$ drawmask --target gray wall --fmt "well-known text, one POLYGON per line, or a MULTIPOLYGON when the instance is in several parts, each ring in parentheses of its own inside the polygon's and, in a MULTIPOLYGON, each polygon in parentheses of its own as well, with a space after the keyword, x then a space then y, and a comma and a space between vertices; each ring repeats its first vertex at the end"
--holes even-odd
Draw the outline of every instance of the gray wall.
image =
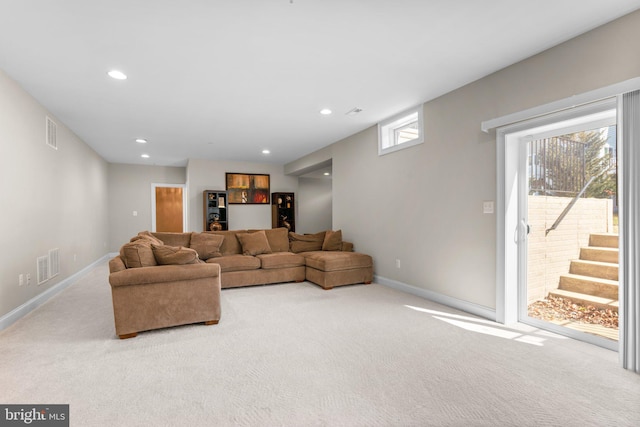
POLYGON ((152 183, 171 184, 186 184, 186 168, 182 167, 147 166, 141 165, 109 164, 108 168, 109 174, 109 228, 110 232, 109 239, 109 252, 115 252, 134 235, 143 230, 151 230, 153 225, 151 211, 152 183), (133 216, 133 211, 137 211, 137 216, 133 216))
MULTIPOLYGON (((258 163, 202 160, 198 159, 190 159, 187 166, 187 177, 189 204, 190 209, 188 226, 191 231, 203 231, 203 217, 202 194, 204 190, 225 190, 226 186, 225 179, 225 172, 270 174, 270 192, 293 192, 298 194, 298 178, 293 176, 285 176, 282 165, 258 163)), ((271 228, 271 205, 241 205, 236 204, 228 206, 229 229, 254 229, 271 228)))
MULTIPOLYGON (((355 243, 359 251, 370 253, 374 258, 376 275, 495 310, 496 290, 496 215, 482 213, 483 200, 496 200, 496 151, 495 134, 484 134, 479 130, 482 121, 543 104, 640 76, 640 57, 637 53, 637 42, 640 38, 640 12, 636 12, 424 104, 425 132, 426 136, 424 144, 381 157, 377 156, 377 130, 372 127, 332 145, 330 156, 333 160, 333 228, 343 230, 344 238, 355 243), (396 268, 395 259, 401 259, 401 269, 396 268)), ((284 168, 291 171, 309 162, 300 159, 284 168)))
POLYGON ((297 195, 296 230, 297 233, 315 233, 319 231, 332 229, 332 180, 321 178, 307 178, 299 177, 299 191, 297 195))
MULTIPOLYGON (((190 159, 187 168, 179 167, 145 166, 118 164, 109 164, 109 227, 110 231, 109 250, 115 252, 134 235, 143 230, 152 230, 151 211, 151 183, 180 184, 187 184, 188 209, 188 231, 202 231, 202 192, 207 189, 218 190, 225 190, 225 172, 269 173, 271 180, 271 191, 298 191, 298 178, 285 176, 281 165, 262 164, 243 162, 215 161, 190 159), (133 216, 133 211, 137 211, 137 216, 133 216)), ((229 212, 231 229, 262 228, 271 228, 271 205, 229 205, 229 212)))
POLYGON ((107 163, 26 92, 0 69, 0 198, 3 205, 0 232, 2 243, 0 250, 0 317, 8 313, 107 254, 108 229, 107 178, 107 163), (59 248, 60 274, 39 287, 36 283, 36 258, 55 248, 59 248), (47 115, 57 122, 58 151, 45 145, 45 119, 47 115), (18 275, 31 273, 31 285, 18 287, 18 275))

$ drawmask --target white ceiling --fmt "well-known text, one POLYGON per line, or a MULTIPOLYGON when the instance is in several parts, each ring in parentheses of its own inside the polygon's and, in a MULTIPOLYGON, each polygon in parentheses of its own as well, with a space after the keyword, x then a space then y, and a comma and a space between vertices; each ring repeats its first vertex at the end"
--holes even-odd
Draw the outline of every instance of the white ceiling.
POLYGON ((185 166, 187 158, 287 163, 368 127, 404 109, 436 97, 639 8, 640 0, 292 0, 122 0, 100 1, 76 0, 0 0, 0 67, 109 162, 185 166), (129 75, 126 81, 115 81, 105 74, 114 67, 129 75), (355 117, 344 115, 355 106, 364 110, 355 117), (318 114, 321 108, 333 109, 330 117, 318 114), (143 146, 133 141, 139 136, 150 140, 143 146), (272 151, 268 157, 260 153, 265 147, 272 151), (151 155, 149 159, 139 158, 143 151, 151 155))

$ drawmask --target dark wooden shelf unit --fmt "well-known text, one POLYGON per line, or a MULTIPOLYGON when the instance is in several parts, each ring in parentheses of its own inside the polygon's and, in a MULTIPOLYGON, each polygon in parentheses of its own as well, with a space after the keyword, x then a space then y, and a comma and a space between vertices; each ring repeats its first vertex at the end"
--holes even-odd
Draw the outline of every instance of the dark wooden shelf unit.
POLYGON ((271 197, 272 203, 272 228, 276 228, 283 227, 287 228, 291 231, 295 232, 295 198, 294 193, 284 192, 274 192, 271 197))
POLYGON ((212 231, 216 229, 225 230, 229 230, 227 210, 228 199, 226 191, 210 190, 205 190, 203 193, 203 227, 204 231, 212 231), (219 224, 219 227, 214 224, 219 224))

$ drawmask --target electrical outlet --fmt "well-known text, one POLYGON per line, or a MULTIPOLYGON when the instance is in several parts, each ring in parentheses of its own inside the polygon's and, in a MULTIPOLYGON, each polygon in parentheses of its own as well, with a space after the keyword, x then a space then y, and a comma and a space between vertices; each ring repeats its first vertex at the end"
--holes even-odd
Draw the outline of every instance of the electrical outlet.
POLYGON ((483 201, 483 213, 486 214, 493 214, 494 212, 494 202, 492 201, 483 201))
POLYGON ((396 259, 395 264, 396 262, 396 268, 399 269, 401 268, 401 263, 400 259, 396 259))
POLYGON ((23 286, 24 284, 24 274, 19 274, 19 286, 23 286))
POLYGON ((26 284, 27 286, 30 285, 31 279, 31 275, 32 274, 28 273, 26 275, 26 284))

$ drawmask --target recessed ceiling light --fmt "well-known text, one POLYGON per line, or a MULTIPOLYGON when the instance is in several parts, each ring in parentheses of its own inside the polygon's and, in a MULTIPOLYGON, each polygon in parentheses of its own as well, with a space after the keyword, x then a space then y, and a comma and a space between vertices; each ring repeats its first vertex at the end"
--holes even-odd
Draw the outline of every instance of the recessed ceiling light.
POLYGON ((330 173, 329 172, 325 172, 324 175, 325 176, 330 176, 330 173))
POLYGON ((148 158, 151 156, 148 154, 142 154, 141 157, 144 158, 148 158))
POLYGON ((108 72, 108 75, 113 78, 119 80, 123 80, 127 79, 127 76, 122 72, 118 70, 112 70, 108 72))
POLYGON ((262 149, 262 154, 266 154, 264 155, 270 154, 270 150, 266 149, 264 149, 263 151, 262 149))
POLYGON ((147 140, 142 138, 139 138, 134 141, 138 143, 144 144, 148 142, 147 140))
POLYGON ((321 110, 320 109, 320 114, 324 115, 328 115, 332 114, 332 111, 330 109, 326 108, 325 108, 321 110))

